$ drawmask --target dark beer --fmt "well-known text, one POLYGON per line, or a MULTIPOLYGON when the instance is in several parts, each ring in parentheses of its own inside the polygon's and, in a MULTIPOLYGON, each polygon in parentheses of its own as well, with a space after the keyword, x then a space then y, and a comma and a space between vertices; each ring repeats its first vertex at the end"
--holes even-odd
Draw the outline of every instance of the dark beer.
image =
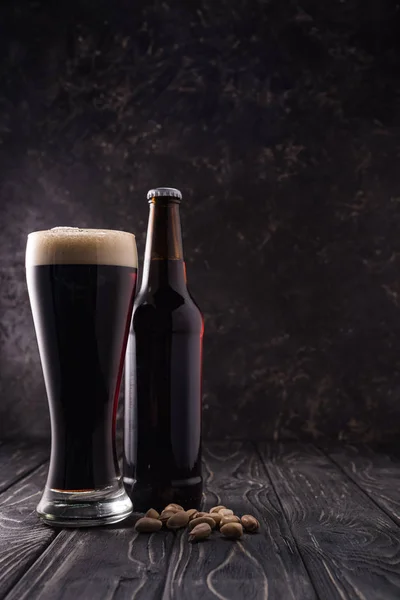
POLYGON ((124 483, 133 500, 135 510, 141 510, 152 506, 160 508, 171 502, 176 502, 188 508, 200 506, 202 492, 201 459, 201 402, 203 318, 187 287, 185 264, 183 258, 179 211, 180 191, 169 188, 159 188, 149 192, 150 211, 142 285, 134 306, 126 360, 124 483))
POLYGON ((118 485, 119 475, 115 446, 115 422, 119 391, 136 283, 137 261, 133 235, 119 232, 58 228, 49 232, 36 232, 29 237, 27 253, 27 281, 50 409, 52 437, 51 459, 46 488, 57 493, 88 493, 118 485))

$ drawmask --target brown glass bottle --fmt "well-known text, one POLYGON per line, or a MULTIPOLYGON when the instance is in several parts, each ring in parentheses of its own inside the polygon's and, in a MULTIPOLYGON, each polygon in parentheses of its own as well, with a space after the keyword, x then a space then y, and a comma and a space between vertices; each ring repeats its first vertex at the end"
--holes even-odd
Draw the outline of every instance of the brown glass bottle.
POLYGON ((124 483, 137 511, 153 507, 159 509, 173 501, 188 508, 197 507, 201 504, 202 488, 201 461, 201 405, 203 317, 187 288, 185 263, 183 257, 179 207, 181 193, 173 188, 158 188, 148 193, 150 208, 142 284, 134 305, 125 368, 124 483))

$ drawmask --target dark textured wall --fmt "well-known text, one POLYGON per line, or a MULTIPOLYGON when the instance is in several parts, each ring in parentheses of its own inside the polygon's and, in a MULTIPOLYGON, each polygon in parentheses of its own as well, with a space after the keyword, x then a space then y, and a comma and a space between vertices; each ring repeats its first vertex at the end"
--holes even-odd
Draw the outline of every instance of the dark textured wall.
POLYGON ((400 83, 400 24, 398 3, 387 0, 354 0, 323 2, 315 0, 221 0, 213 2, 92 0, 49 2, 15 0, 0 4, 0 223, 0 436, 48 435, 47 407, 26 289, 23 263, 27 232, 58 225, 121 228, 135 232, 142 255, 147 216, 146 190, 154 185, 177 185, 184 193, 182 213, 190 286, 206 318, 204 420, 206 437, 328 437, 364 440, 395 438, 400 430, 400 83))

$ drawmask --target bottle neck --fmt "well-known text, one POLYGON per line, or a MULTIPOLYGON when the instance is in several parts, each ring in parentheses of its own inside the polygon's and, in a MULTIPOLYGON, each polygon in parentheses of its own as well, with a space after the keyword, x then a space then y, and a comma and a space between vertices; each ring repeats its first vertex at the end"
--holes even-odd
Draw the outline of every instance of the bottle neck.
POLYGON ((149 219, 147 233, 142 284, 142 289, 157 288, 168 285, 179 291, 186 289, 186 271, 184 262, 179 208, 179 204, 168 198, 154 198, 150 205, 149 219))

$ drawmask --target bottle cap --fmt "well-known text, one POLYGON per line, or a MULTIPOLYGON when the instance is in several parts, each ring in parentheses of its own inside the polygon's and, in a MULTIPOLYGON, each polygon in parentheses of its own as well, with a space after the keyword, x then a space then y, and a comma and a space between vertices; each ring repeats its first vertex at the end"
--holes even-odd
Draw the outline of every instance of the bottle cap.
POLYGON ((175 188, 165 187, 160 187, 149 190, 147 194, 147 199, 150 200, 155 197, 171 197, 180 200, 182 199, 182 194, 179 190, 175 188))

